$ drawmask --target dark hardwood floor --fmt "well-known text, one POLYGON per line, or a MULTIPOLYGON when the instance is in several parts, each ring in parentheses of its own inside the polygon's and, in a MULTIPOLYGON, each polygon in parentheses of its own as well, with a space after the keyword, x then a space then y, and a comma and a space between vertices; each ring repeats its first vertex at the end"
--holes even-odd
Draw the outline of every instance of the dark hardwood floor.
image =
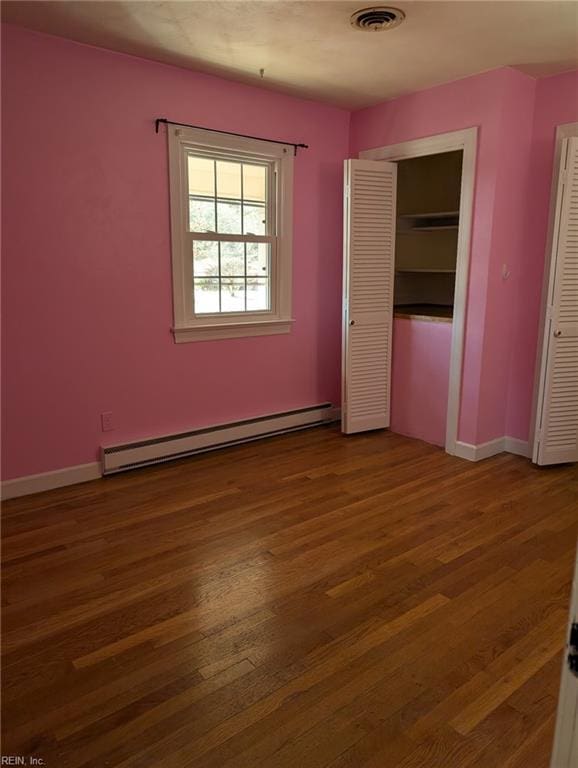
POLYGON ((475 464, 448 456, 442 450, 385 432, 344 438, 332 427, 302 432, 5 503, 3 511, 3 753, 40 756, 48 768, 258 768, 548 768, 578 526, 578 471, 571 467, 538 469, 525 459, 506 454, 475 464))

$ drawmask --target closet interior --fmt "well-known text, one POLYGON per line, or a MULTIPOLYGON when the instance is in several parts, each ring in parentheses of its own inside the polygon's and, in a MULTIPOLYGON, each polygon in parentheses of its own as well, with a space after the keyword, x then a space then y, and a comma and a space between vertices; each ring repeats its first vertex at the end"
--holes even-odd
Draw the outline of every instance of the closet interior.
POLYGON ((391 428, 395 432, 441 446, 445 445, 449 386, 462 167, 462 150, 408 159, 397 162, 397 181, 394 301, 392 364, 391 428))
POLYGON ((451 321, 453 315, 462 161, 462 150, 398 161, 397 192, 397 226, 395 258, 394 315, 399 316, 421 317, 451 321))

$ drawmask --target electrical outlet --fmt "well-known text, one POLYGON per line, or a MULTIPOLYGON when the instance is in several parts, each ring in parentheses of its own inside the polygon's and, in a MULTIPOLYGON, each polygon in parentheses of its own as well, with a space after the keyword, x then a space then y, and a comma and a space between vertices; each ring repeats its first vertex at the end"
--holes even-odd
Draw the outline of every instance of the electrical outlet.
POLYGON ((113 416, 112 412, 103 412, 101 415, 101 421, 102 431, 105 432, 114 430, 113 416))

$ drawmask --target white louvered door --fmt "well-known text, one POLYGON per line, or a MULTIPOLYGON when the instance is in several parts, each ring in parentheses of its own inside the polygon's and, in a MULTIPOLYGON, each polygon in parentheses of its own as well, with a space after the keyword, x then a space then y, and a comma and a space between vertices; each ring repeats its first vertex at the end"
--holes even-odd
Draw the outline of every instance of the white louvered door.
POLYGON ((533 460, 541 465, 578 461, 578 138, 564 139, 562 150, 556 208, 552 254, 547 301, 546 325, 544 335, 533 460))
POLYGON ((344 295, 342 373, 342 430, 346 433, 389 427, 390 413, 391 346, 393 305, 396 185, 397 169, 396 163, 360 160, 345 160, 344 240, 344 295))

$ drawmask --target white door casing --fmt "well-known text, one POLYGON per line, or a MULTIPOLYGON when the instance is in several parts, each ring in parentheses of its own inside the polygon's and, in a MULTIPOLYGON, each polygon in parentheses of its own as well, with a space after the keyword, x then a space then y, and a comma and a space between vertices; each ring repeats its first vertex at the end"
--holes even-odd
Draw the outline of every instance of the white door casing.
POLYGON ((563 140, 553 231, 552 246, 540 372, 533 454, 533 462, 543 465, 578 461, 578 138, 572 137, 563 140))
POLYGON ((396 163, 362 160, 346 160, 344 170, 344 233, 343 318, 342 397, 342 429, 346 434, 388 427, 390 420, 391 359, 395 252, 396 192, 397 168, 396 163))
POLYGON ((458 454, 458 431, 462 382, 462 373, 465 350, 466 318, 466 309, 469 280, 470 248, 472 232, 477 146, 477 127, 465 129, 421 138, 362 151, 359 155, 361 159, 395 162, 406 159, 459 150, 463 151, 462 174, 460 201, 454 308, 452 327, 452 336, 445 450, 451 454, 458 454))

